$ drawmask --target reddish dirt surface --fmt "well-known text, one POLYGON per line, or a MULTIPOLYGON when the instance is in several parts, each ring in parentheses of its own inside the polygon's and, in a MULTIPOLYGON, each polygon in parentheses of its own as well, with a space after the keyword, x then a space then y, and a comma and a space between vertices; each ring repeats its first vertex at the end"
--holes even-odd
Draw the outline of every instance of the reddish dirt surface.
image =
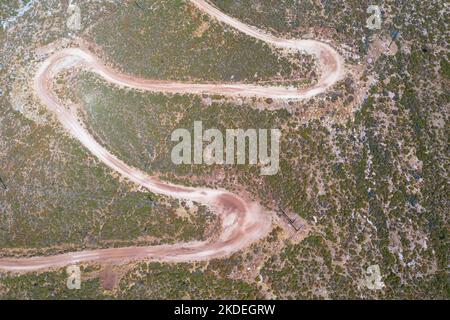
MULTIPOLYGON (((129 166, 101 146, 88 132, 72 110, 58 101, 51 89, 52 79, 60 72, 74 66, 81 66, 99 75, 108 81, 120 86, 156 92, 202 94, 217 94, 231 96, 261 97, 279 99, 306 99, 324 92, 341 78, 344 71, 343 60, 332 47, 319 41, 309 40, 281 39, 243 23, 223 13, 203 0, 190 0, 197 7, 223 23, 227 24, 250 36, 277 47, 304 51, 317 57, 322 76, 316 85, 307 89, 298 90, 292 87, 266 87, 244 84, 195 84, 142 79, 128 75, 121 74, 106 66, 82 45, 78 48, 70 48, 51 53, 40 67, 35 77, 34 90, 40 101, 54 113, 62 126, 87 149, 103 163, 127 179, 153 192, 180 199, 198 202, 207 206, 221 217, 222 233, 212 240, 146 247, 129 247, 92 250, 68 253, 51 256, 38 256, 30 258, 0 258, 0 270, 15 272, 28 272, 86 262, 97 262, 109 264, 120 264, 143 259, 175 262, 205 260, 227 256, 246 247, 265 236, 271 230, 272 216, 256 203, 224 190, 217 190, 202 188, 192 188, 165 183, 136 168, 129 166)), ((113 286, 113 282, 108 275, 104 280, 107 287, 113 286)))

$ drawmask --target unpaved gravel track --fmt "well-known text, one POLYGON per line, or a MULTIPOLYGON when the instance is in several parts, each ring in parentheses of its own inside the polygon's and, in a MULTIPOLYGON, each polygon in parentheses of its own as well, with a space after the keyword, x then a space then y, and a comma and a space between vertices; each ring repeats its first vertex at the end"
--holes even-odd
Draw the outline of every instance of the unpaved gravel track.
POLYGON ((205 260, 224 257, 244 248, 268 234, 271 228, 271 215, 256 203, 227 191, 202 188, 191 188, 163 182, 138 169, 129 166, 105 149, 92 137, 72 111, 59 102, 50 89, 51 80, 60 72, 72 66, 81 66, 101 76, 107 81, 120 86, 155 92, 202 94, 216 94, 230 96, 263 97, 278 99, 306 99, 324 92, 343 77, 344 69, 343 59, 332 47, 319 41, 309 40, 281 39, 243 23, 225 14, 203 0, 189 0, 198 8, 216 19, 252 37, 277 47, 303 51, 316 56, 321 73, 318 83, 312 87, 300 90, 292 87, 267 87, 244 84, 195 84, 142 79, 128 75, 121 74, 105 65, 84 47, 63 49, 49 56, 40 66, 34 80, 34 91, 40 99, 57 117, 61 124, 66 130, 103 163, 129 180, 155 193, 181 199, 194 201, 205 205, 220 216, 222 232, 217 238, 203 241, 145 247, 129 247, 91 250, 48 256, 39 256, 28 258, 0 258, 0 270, 15 272, 28 272, 60 267, 67 265, 85 262, 125 263, 130 261, 143 259, 176 262, 205 260))

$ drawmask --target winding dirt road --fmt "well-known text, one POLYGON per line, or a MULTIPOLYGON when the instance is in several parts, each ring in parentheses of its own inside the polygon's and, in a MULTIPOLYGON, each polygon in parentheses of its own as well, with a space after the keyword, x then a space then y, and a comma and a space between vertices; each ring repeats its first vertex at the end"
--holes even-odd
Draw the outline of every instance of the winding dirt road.
POLYGON ((71 109, 64 106, 56 97, 51 89, 52 79, 60 72, 74 66, 80 66, 98 74, 106 80, 120 86, 155 92, 202 94, 217 94, 231 96, 264 97, 278 99, 306 99, 324 92, 341 78, 344 72, 343 59, 332 47, 319 41, 309 40, 281 39, 243 23, 223 13, 203 0, 189 0, 198 8, 216 19, 252 37, 277 47, 303 51, 316 56, 321 75, 317 84, 310 88, 299 90, 292 87, 267 87, 244 84, 195 84, 142 79, 122 74, 106 66, 90 52, 82 47, 64 49, 49 56, 40 66, 34 80, 34 91, 39 98, 57 117, 61 124, 66 130, 103 163, 126 178, 152 192, 176 198, 194 201, 205 205, 220 216, 222 231, 218 237, 207 241, 202 241, 145 247, 133 247, 102 249, 28 258, 0 258, 0 270, 15 272, 30 272, 84 262, 94 262, 123 263, 134 260, 144 259, 175 262, 201 260, 224 257, 244 248, 266 235, 271 230, 271 215, 256 203, 227 191, 202 188, 190 188, 163 182, 138 169, 129 166, 101 146, 88 132, 71 109))

